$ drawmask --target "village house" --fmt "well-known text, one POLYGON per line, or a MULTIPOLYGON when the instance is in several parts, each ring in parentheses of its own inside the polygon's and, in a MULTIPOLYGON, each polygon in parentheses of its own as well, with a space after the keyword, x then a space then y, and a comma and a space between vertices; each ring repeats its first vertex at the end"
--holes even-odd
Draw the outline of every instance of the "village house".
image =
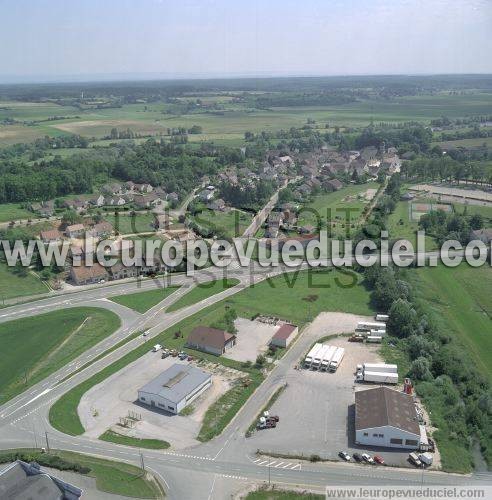
POLYGON ((226 208, 226 204, 224 200, 219 198, 219 199, 211 201, 207 206, 210 210, 217 211, 224 211, 226 208))
POLYGON ((101 189, 101 192, 107 195, 120 195, 124 194, 123 189, 121 184, 117 183, 110 183, 103 185, 101 189))
POLYGON ((73 283, 77 285, 84 285, 98 283, 104 280, 108 279, 109 275, 104 267, 97 263, 92 264, 94 265, 88 266, 73 266, 70 270, 70 278, 73 283))
POLYGON ((115 196, 110 196, 106 197, 104 201, 104 205, 109 206, 122 206, 126 204, 126 201, 124 197, 117 195, 115 196))
POLYGON ((479 240, 487 244, 489 244, 492 240, 492 229, 481 229, 479 230, 475 230, 471 231, 470 235, 470 239, 473 240, 479 240))
POLYGON ((77 238, 83 235, 85 229, 84 225, 79 223, 79 224, 70 225, 66 227, 65 232, 66 236, 70 238, 77 238))
POLYGON ((154 217, 154 226, 156 230, 165 230, 169 229, 169 228, 172 223, 170 220, 169 215, 165 214, 156 214, 154 217))
POLYGON ((333 179, 326 181, 323 183, 323 187, 328 191, 336 191, 340 190, 343 186, 343 184, 340 180, 336 179, 333 179))
POLYGON ((44 243, 59 242, 62 238, 62 233, 57 229, 53 229, 51 230, 41 231, 40 236, 41 241, 44 243))
POLYGON ((160 198, 154 193, 150 193, 148 194, 139 194, 134 196, 134 200, 135 205, 139 208, 146 208, 162 206, 165 201, 160 198))
POLYGON ((95 206, 100 207, 104 205, 105 203, 105 198, 102 194, 98 194, 90 199, 89 202, 91 204, 95 206))
POLYGON ((116 280, 123 279, 133 277, 137 277, 139 274, 138 268, 134 266, 124 266, 122 262, 118 262, 109 268, 110 273, 110 280, 116 280))
POLYGON ((201 191, 198 196, 201 202, 207 202, 213 199, 214 195, 214 190, 205 189, 201 191))
POLYGON ((93 236, 97 238, 104 238, 110 236, 114 231, 113 227, 110 223, 106 221, 102 221, 94 225, 92 229, 91 229, 89 233, 93 236))

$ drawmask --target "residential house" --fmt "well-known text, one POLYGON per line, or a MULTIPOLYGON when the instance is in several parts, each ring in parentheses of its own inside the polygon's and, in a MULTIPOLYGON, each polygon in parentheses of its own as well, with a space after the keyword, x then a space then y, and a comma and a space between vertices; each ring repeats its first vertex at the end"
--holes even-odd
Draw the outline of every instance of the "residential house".
POLYGON ((106 221, 102 221, 102 222, 95 224, 91 230, 90 229, 90 234, 95 237, 98 238, 105 238, 109 236, 114 232, 114 228, 113 227, 110 223, 106 221))
POLYGON ((135 205, 139 208, 148 208, 162 206, 165 201, 160 198, 154 193, 149 193, 147 194, 138 194, 134 196, 134 200, 135 205))
POLYGON ((487 228, 489 229, 472 230, 470 234, 470 239, 473 240, 479 240, 487 244, 491 243, 492 241, 492 228, 487 228))
POLYGON ((115 280, 133 277, 137 277, 139 275, 139 271, 137 267, 133 266, 125 266, 122 262, 118 262, 109 268, 110 273, 110 279, 115 280))
POLYGON ((369 162, 376 159, 378 154, 378 148, 377 148, 373 146, 369 146, 362 149, 360 153, 361 158, 366 161, 369 162))
POLYGON ((109 206, 122 206, 126 204, 127 203, 126 199, 123 196, 117 195, 113 196, 110 196, 106 197, 104 201, 104 205, 109 206))
POLYGON ((50 229, 52 230, 41 231, 40 236, 41 241, 44 243, 59 242, 63 236, 61 232, 57 229, 50 229))
POLYGON ((217 211, 224 211, 226 208, 226 204, 224 200, 219 198, 219 199, 211 201, 207 206, 210 210, 217 211))
POLYGON ((179 195, 177 193, 173 192, 167 195, 167 200, 171 202, 178 202, 179 200, 179 195))
POLYGON ((227 332, 218 329, 202 326, 198 326, 189 335, 186 344, 187 347, 220 356, 236 344, 236 336, 227 332))
POLYGON ((101 192, 107 195, 120 195, 124 194, 123 188, 121 184, 117 183, 110 183, 103 185, 101 189, 101 192))
POLYGON ((92 264, 94 265, 88 266, 73 266, 70 270, 70 278, 74 284, 79 285, 84 285, 98 283, 104 280, 108 279, 109 275, 104 267, 97 263, 92 264))
POLYGON ((84 225, 79 223, 79 224, 70 225, 66 227, 65 232, 66 236, 70 238, 77 238, 83 235, 85 230, 85 226, 84 225))
POLYGON ((299 233, 302 234, 310 234, 314 233, 316 228, 312 225, 308 224, 299 228, 299 233))
POLYGON ((154 189, 152 185, 147 183, 143 183, 145 184, 135 184, 133 190, 144 194, 147 193, 151 193, 153 190, 154 189))
POLYGON ((214 195, 214 190, 205 189, 201 191, 198 196, 201 202, 207 202, 213 199, 214 195))
POLYGON ((89 200, 89 203, 95 206, 100 207, 104 205, 105 203, 105 199, 104 195, 100 194, 93 197, 89 200))
POLYGON ((343 184, 340 180, 336 179, 333 179, 326 181, 323 183, 323 187, 328 191, 336 191, 340 190, 343 186, 343 184))

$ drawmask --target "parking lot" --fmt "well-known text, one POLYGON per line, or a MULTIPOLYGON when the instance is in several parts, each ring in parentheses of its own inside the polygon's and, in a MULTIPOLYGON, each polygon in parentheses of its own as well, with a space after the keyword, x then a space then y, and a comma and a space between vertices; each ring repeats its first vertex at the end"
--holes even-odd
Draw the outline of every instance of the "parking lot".
POLYGON ((161 358, 161 352, 149 352, 91 389, 83 396, 78 407, 78 413, 82 424, 86 430, 85 435, 96 439, 108 429, 113 427, 117 432, 134 437, 159 439, 167 441, 176 449, 195 445, 199 442, 195 439, 200 429, 204 415, 209 406, 230 388, 232 381, 240 377, 240 373, 230 369, 204 362, 198 364, 193 362, 194 366, 212 374, 212 386, 192 403, 193 413, 187 416, 175 415, 142 404, 137 401, 138 389, 175 363, 190 364, 173 357, 161 358), (118 426, 119 419, 127 416, 130 411, 139 414, 142 418, 131 429, 118 426))
POLYGON ((383 450, 379 448, 371 449, 358 447, 354 442, 354 391, 377 387, 371 384, 359 384, 354 382, 356 365, 366 362, 383 362, 377 352, 378 346, 359 343, 349 343, 346 337, 339 337, 326 343, 346 348, 345 356, 339 369, 334 373, 313 371, 304 369, 292 370, 286 380, 288 386, 271 408, 271 413, 278 415, 281 419, 276 428, 257 431, 247 441, 264 452, 273 452, 291 455, 302 455, 308 458, 312 453, 326 459, 338 459, 338 452, 344 450, 351 454, 366 452, 372 455, 377 454, 382 456, 389 465, 408 466, 408 452, 393 449, 383 450))

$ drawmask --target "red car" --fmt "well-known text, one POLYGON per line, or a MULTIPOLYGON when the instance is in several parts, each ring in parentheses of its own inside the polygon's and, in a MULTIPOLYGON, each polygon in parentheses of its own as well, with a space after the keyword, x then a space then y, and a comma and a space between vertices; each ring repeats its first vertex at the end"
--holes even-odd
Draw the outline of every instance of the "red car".
POLYGON ((384 460, 381 456, 377 455, 376 454, 373 458, 375 463, 382 465, 385 465, 385 461, 384 460))

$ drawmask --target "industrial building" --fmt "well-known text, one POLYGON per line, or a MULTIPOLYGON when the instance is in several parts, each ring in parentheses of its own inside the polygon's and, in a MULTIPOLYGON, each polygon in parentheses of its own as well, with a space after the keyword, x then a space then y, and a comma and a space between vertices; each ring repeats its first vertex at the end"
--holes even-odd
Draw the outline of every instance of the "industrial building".
POLYGON ((138 400, 147 405, 177 414, 184 408, 211 386, 211 375, 194 367, 176 363, 162 373, 157 377, 138 390, 138 400))
POLYGON ((359 445, 412 449, 419 448, 422 432, 413 398, 411 395, 385 387, 355 392, 355 442, 359 445))
POLYGON ((269 344, 279 347, 284 348, 288 347, 290 343, 296 336, 298 332, 298 327, 291 324, 285 323, 276 331, 271 340, 269 344))

